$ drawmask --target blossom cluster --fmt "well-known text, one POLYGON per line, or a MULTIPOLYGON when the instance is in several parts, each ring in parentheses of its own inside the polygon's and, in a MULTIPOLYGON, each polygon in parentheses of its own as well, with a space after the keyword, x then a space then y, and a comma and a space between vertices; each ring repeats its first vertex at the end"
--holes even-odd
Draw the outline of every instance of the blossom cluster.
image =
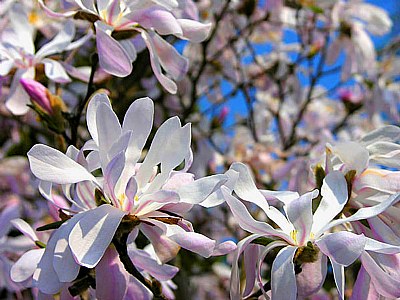
POLYGON ((8 299, 267 299, 400 299, 400 114, 399 40, 395 38, 379 48, 372 36, 387 36, 394 26, 387 12, 382 8, 359 0, 223 1, 163 0, 3 0, 0 4, 0 123, 3 127, 0 138, 0 294, 8 299))

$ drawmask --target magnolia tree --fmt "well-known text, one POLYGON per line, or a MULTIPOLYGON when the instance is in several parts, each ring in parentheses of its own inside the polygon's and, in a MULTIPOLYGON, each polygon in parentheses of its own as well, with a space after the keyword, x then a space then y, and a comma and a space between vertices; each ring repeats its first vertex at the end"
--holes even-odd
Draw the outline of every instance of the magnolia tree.
POLYGON ((5 299, 283 299, 400 299, 400 40, 389 36, 393 26, 390 16, 383 8, 358 0, 259 0, 230 1, 188 0, 74 0, 54 1, 2 0, 0 4, 0 108, 2 129, 0 136, 0 296, 5 299), (378 47, 376 36, 386 37, 378 47))

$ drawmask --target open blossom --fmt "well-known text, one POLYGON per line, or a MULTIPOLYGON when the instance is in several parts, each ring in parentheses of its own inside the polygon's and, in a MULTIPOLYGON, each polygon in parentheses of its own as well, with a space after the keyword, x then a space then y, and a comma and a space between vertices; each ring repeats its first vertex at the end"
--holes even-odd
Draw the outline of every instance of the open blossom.
POLYGON ((328 64, 334 63, 337 59, 341 50, 344 50, 346 57, 346 61, 343 65, 342 76, 344 80, 348 79, 352 74, 361 73, 365 73, 371 75, 376 73, 377 61, 375 47, 368 33, 376 35, 383 35, 389 32, 392 25, 392 21, 384 10, 376 6, 356 0, 338 1, 335 5, 332 11, 332 22, 335 27, 339 28, 340 33, 330 46, 327 58, 328 64))
POLYGON ((67 150, 67 155, 45 145, 35 145, 28 153, 31 169, 35 176, 42 180, 40 186, 42 194, 52 201, 52 183, 62 184, 65 196, 72 202, 67 221, 55 231, 48 243, 46 249, 33 278, 36 285, 43 293, 54 294, 62 287, 63 283, 73 281, 78 274, 80 265, 91 269, 97 266, 109 248, 119 227, 125 225, 132 230, 130 238, 134 240, 139 229, 150 240, 160 261, 164 262, 173 258, 182 247, 206 257, 224 254, 235 249, 234 243, 228 241, 220 244, 200 234, 194 232, 191 224, 180 216, 196 204, 214 206, 206 199, 214 194, 227 179, 227 175, 216 175, 195 180, 187 170, 191 164, 190 135, 190 125, 181 126, 179 119, 175 117, 169 119, 159 128, 143 161, 139 163, 143 149, 152 128, 154 106, 149 97, 135 100, 126 113, 122 126, 112 109, 108 97, 104 94, 96 94, 90 102, 87 114, 88 129, 93 139, 87 142, 81 150, 71 147, 67 150), (101 169, 102 177, 96 177, 90 172, 101 169), (173 170, 185 161, 184 168, 178 171, 173 170), (88 150, 92 151, 85 157, 82 152, 88 150))
MULTIPOLYGON (((391 254, 400 253, 400 247, 374 240, 364 235, 346 231, 329 232, 332 228, 345 223, 374 217, 392 205, 400 200, 400 194, 393 195, 381 203, 372 207, 359 209, 356 213, 347 218, 334 219, 343 209, 348 200, 347 185, 345 178, 339 171, 332 172, 325 177, 321 190, 322 199, 316 211, 312 213, 312 200, 318 195, 317 191, 307 193, 296 199, 292 197, 283 200, 284 213, 269 205, 264 196, 255 186, 246 167, 240 164, 233 164, 231 168, 239 172, 239 177, 233 190, 241 198, 258 206, 276 224, 278 228, 256 220, 252 217, 243 203, 235 197, 225 194, 226 201, 239 224, 243 229, 253 234, 239 242, 233 265, 231 283, 231 299, 240 299, 240 283, 238 265, 239 256, 244 252, 246 273, 246 286, 243 297, 250 295, 256 279, 260 288, 266 296, 261 277, 261 268, 263 260, 272 249, 282 247, 274 260, 271 270, 271 293, 272 299, 295 299, 299 296, 305 297, 316 293, 321 287, 325 279, 327 268, 327 257, 330 261, 333 269, 336 284, 340 297, 344 299, 344 267, 349 265, 361 256, 361 261, 368 271, 376 269, 371 257, 368 252, 391 254), (265 236, 270 239, 266 243, 265 236), (258 244, 265 245, 264 249, 258 244)), ((391 288, 387 294, 396 295, 396 286, 393 282, 395 277, 389 275, 381 277, 380 284, 391 288)))
POLYGON ((16 69, 11 85, 10 90, 6 104, 7 108, 14 114, 19 115, 25 114, 29 109, 29 97, 20 83, 22 78, 35 79, 36 68, 40 65, 44 65, 44 71, 47 77, 55 82, 64 83, 69 82, 70 79, 61 63, 49 57, 49 56, 80 47, 90 36, 89 34, 72 43, 75 35, 75 27, 72 21, 66 22, 57 35, 50 41, 42 46, 39 50, 35 51, 34 40, 35 31, 32 25, 28 22, 28 17, 22 6, 17 3, 10 10, 10 16, 11 24, 9 28, 0 34, 0 76, 6 76, 14 69, 16 69))
POLYGON ((39 1, 51 16, 78 16, 93 22, 96 30, 96 40, 100 66, 107 72, 115 76, 124 77, 132 73, 132 62, 136 60, 137 52, 142 50, 144 45, 149 49, 151 66, 156 77, 163 87, 170 93, 176 93, 177 87, 174 81, 162 73, 162 67, 167 74, 175 80, 181 80, 188 68, 188 60, 180 55, 175 48, 159 35, 174 35, 179 38, 198 43, 206 39, 211 28, 211 24, 203 24, 197 21, 198 17, 196 6, 179 4, 178 1, 142 1, 138 2, 113 0, 103 1, 93 1, 75 1, 81 10, 68 12, 61 14, 55 13, 46 8, 43 1, 39 1), (139 33, 141 37, 134 37, 139 33))

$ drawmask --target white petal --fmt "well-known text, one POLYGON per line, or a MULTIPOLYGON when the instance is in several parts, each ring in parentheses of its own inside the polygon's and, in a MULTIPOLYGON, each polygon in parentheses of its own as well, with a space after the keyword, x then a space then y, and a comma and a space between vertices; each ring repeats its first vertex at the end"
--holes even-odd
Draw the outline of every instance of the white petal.
POLYGON ((322 198, 320 203, 318 207, 313 216, 313 221, 312 232, 316 233, 332 220, 336 215, 340 213, 347 202, 348 196, 347 183, 342 173, 338 171, 333 171, 328 174, 324 179, 321 191, 322 198))
POLYGON ((288 246, 280 250, 274 261, 272 265, 271 274, 271 294, 273 299, 278 300, 293 300, 297 299, 297 288, 296 279, 293 260, 294 255, 298 247, 288 246))
POLYGON ((109 99, 107 95, 103 93, 96 93, 91 99, 88 105, 87 112, 87 125, 89 132, 96 144, 97 146, 98 144, 97 121, 96 115, 97 113, 97 109, 100 104, 103 103, 111 108, 111 104, 109 99))
POLYGON ((54 60, 46 58, 42 60, 43 63, 45 67, 45 73, 48 78, 56 82, 61 83, 67 83, 71 81, 64 68, 61 63, 58 62, 54 60))
POLYGON ((267 213, 269 208, 268 202, 257 188, 255 184, 249 169, 245 164, 241 163, 233 163, 230 168, 231 169, 239 173, 239 177, 236 183, 235 182, 234 190, 238 197, 242 199, 253 203, 257 205, 267 213))
POLYGON ((63 184, 76 183, 82 181, 88 180, 96 182, 96 180, 92 174, 79 164, 74 161, 61 152, 48 146, 39 144, 33 146, 27 154, 32 172, 35 176, 42 180, 49 181, 54 183, 63 184))
POLYGON ((30 278, 34 273, 36 269, 38 264, 41 259, 45 249, 34 249, 27 252, 20 257, 16 263, 12 266, 10 274, 12 280, 16 282, 22 282, 30 278))
POLYGON ((119 224, 125 214, 126 213, 107 204, 104 204, 92 210, 82 213, 84 215, 75 226, 72 230, 69 236, 69 245, 76 259, 80 265, 90 268, 92 268, 97 265, 107 248, 110 244, 119 224))

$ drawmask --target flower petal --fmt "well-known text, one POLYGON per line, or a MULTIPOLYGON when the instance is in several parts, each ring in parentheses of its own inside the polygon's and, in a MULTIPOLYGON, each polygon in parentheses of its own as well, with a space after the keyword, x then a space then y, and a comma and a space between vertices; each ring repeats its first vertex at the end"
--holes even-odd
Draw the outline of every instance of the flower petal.
POLYGON ((347 202, 348 198, 347 183, 342 173, 338 171, 333 171, 328 174, 324 179, 323 184, 321 190, 321 194, 322 198, 318 207, 313 216, 312 232, 316 233, 332 220, 337 215, 340 213, 347 202))
POLYGON ((301 196, 296 200, 290 202, 287 206, 287 213, 289 221, 292 223, 296 232, 296 238, 295 243, 301 246, 308 240, 311 232, 311 228, 313 219, 312 212, 312 200, 314 197, 314 192, 310 192, 301 196))
POLYGON ((107 94, 103 93, 96 93, 91 99, 88 105, 86 118, 87 120, 87 125, 89 132, 96 144, 97 145, 99 144, 98 140, 97 125, 97 109, 100 104, 103 103, 109 107, 111 108, 111 104, 107 94))
POLYGON ((396 280, 395 277, 383 271, 370 255, 366 251, 361 256, 361 261, 362 265, 365 269, 370 277, 373 284, 377 292, 381 295, 385 297, 392 298, 396 298, 400 297, 400 288, 399 290, 400 281, 396 280))
POLYGON ((255 185, 254 181, 249 169, 245 164, 241 163, 233 163, 230 168, 230 169, 235 171, 239 173, 239 177, 235 183, 234 190, 238 197, 242 199, 253 203, 259 206, 263 211, 267 213, 269 208, 268 203, 265 198, 255 185))
POLYGON ((288 246, 279 251, 272 265, 271 274, 271 294, 273 299, 278 300, 297 300, 297 290, 296 277, 295 273, 293 260, 297 247, 288 246))
POLYGON ((199 43, 204 41, 208 37, 212 27, 212 23, 210 23, 204 24, 194 20, 188 19, 179 19, 177 20, 182 29, 183 33, 183 35, 178 37, 185 39, 186 39, 194 43, 199 43))
POLYGON ((126 213, 107 204, 104 204, 92 210, 82 213, 84 215, 74 227, 69 236, 69 245, 78 263, 83 266, 90 268, 92 268, 97 265, 107 248, 110 244, 119 224, 125 214, 126 213))
POLYGON ((290 237, 282 231, 275 229, 270 225, 266 223, 255 220, 250 214, 244 204, 234 197, 228 193, 224 193, 225 198, 228 205, 237 222, 238 222, 240 227, 248 232, 260 234, 279 237, 285 240, 290 242, 292 241, 290 237))
POLYGON ((177 192, 179 195, 182 202, 193 204, 200 204, 209 196, 218 189, 228 180, 228 176, 221 174, 217 174, 219 175, 214 175, 206 177, 201 178, 185 185, 179 188, 177 192))
POLYGON ((359 235, 349 232, 343 231, 325 235, 319 240, 315 242, 322 252, 329 257, 331 261, 342 265, 347 266, 354 262, 361 254, 364 250, 365 245, 366 241, 364 235, 359 235))
POLYGON ((174 277, 179 270, 177 267, 165 264, 161 265, 154 259, 150 257, 150 256, 146 251, 137 249, 129 249, 129 255, 134 265, 143 270, 147 272, 152 276, 157 279, 161 281, 165 281, 170 279, 174 277))
POLYGON ((122 264, 119 259, 118 254, 113 246, 108 247, 103 256, 99 262, 96 267, 96 298, 100 300, 106 300, 111 299, 120 300, 125 299, 124 297, 127 290, 127 286, 129 279, 129 274, 125 270, 122 264))
POLYGON ((15 263, 12 267, 10 273, 11 279, 15 282, 22 282, 30 278, 34 273, 36 269, 38 264, 42 257, 45 249, 33 249, 23 254, 15 263))
POLYGON ((106 32, 109 30, 108 26, 100 21, 95 21, 96 35, 96 40, 97 48, 99 56, 99 63, 101 68, 108 73, 114 75, 118 77, 124 77, 128 75, 132 72, 132 63, 130 58, 123 47, 119 43, 119 42, 112 37, 106 32))
POLYGON ((15 219, 10 221, 10 223, 17 229, 27 237, 31 239, 32 241, 36 241, 39 240, 37 236, 31 226, 25 221, 21 219, 15 219))
POLYGON ((345 281, 344 266, 340 264, 338 264, 331 260, 331 264, 333 269, 334 278, 338 292, 340 299, 344 299, 344 293, 345 281))
POLYGON ((60 184, 76 183, 82 181, 89 180, 95 182, 97 182, 94 176, 90 173, 82 166, 71 159, 61 152, 48 146, 41 144, 35 144, 27 154, 32 172, 36 177, 42 180, 60 184))

